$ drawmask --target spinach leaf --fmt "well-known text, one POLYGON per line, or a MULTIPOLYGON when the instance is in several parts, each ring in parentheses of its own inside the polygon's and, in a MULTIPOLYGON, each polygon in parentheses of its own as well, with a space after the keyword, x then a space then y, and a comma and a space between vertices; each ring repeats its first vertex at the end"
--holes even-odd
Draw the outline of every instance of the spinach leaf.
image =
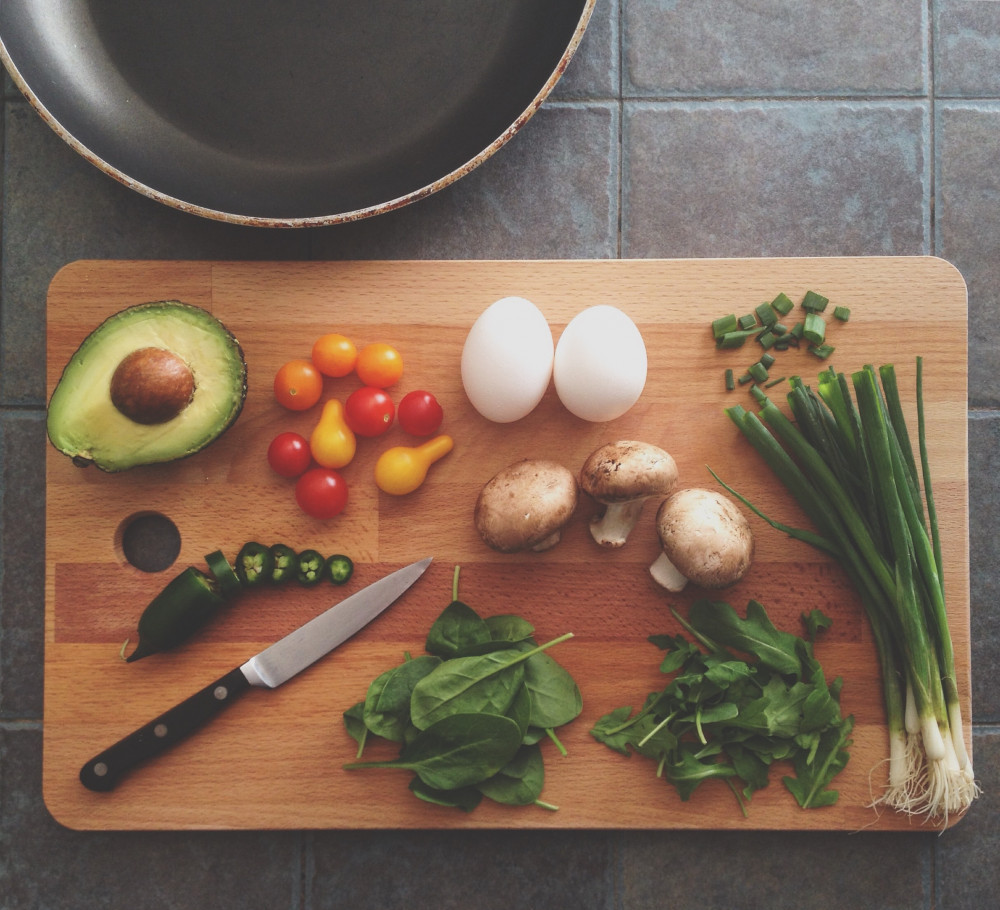
POLYGON ((415 685, 443 661, 437 656, 422 656, 407 661, 383 673, 374 680, 369 687, 363 707, 363 723, 369 731, 390 741, 403 742, 407 728, 411 726, 410 709, 411 696, 415 685))
POLYGON ((422 730, 449 714, 478 712, 507 713, 523 681, 525 672, 523 664, 531 656, 569 637, 568 634, 529 651, 509 650, 474 656, 455 658, 445 661, 418 682, 414 688, 411 700, 411 718, 415 726, 422 730))
POLYGON ((474 610, 462 601, 455 599, 449 604, 432 625, 428 633, 425 645, 427 652, 445 659, 451 658, 466 652, 468 648, 479 645, 492 643, 493 639, 488 625, 474 610))
POLYGON ((410 791, 419 798, 429 803, 450 808, 457 808, 469 813, 478 806, 482 799, 483 794, 474 786, 461 787, 451 790, 441 790, 430 787, 421 780, 418 776, 414 775, 409 786, 410 791))
POLYGON ((393 760, 349 763, 343 767, 348 770, 371 768, 399 768, 412 771, 431 789, 452 790, 480 783, 500 771, 513 757, 521 746, 521 735, 517 724, 509 718, 494 714, 453 714, 443 718, 424 730, 401 750, 399 757, 393 760))
POLYGON ((411 659, 377 676, 369 686, 365 698, 342 714, 348 734, 359 743, 357 760, 344 768, 395 768, 413 771, 410 788, 414 796, 428 803, 472 811, 487 792, 493 800, 516 805, 534 804, 554 810, 539 798, 545 775, 540 742, 548 737, 564 755, 565 751, 554 730, 578 716, 582 708, 581 693, 570 675, 544 651, 573 636, 569 633, 540 646, 533 640, 534 626, 522 617, 506 614, 482 618, 458 597, 458 571, 456 567, 451 600, 432 625, 426 639, 427 656, 411 659), (397 759, 385 761, 360 761, 367 737, 376 736, 401 744, 397 759))
POLYGON ((484 795, 498 803, 517 806, 529 805, 539 801, 544 784, 545 772, 541 748, 537 745, 521 747, 515 756, 502 770, 492 777, 478 784, 477 789, 484 795))
POLYGON ((531 623, 519 616, 511 614, 505 614, 486 617, 484 621, 490 632, 492 639, 497 642, 519 642, 529 640, 534 633, 534 627, 531 623))
POLYGON ((368 734, 368 729, 364 722, 364 702, 358 702, 350 708, 343 712, 343 717, 346 729, 351 738, 358 742, 359 747, 357 752, 358 758, 362 754, 368 734))
POLYGON ((564 725, 577 717, 582 709, 582 695, 572 675, 547 653, 541 652, 533 655, 525 662, 524 685, 530 696, 531 703, 530 724, 543 729, 549 729, 564 725))

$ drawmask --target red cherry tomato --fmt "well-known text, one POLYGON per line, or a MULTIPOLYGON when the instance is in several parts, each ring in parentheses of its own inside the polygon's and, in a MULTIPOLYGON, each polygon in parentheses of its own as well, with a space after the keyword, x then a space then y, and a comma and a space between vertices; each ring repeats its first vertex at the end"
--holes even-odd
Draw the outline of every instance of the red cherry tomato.
POLYGON ((338 515, 346 506, 348 498, 348 490, 346 482, 340 473, 332 469, 317 467, 310 469, 300 476, 296 483, 295 492, 296 501, 305 513, 315 518, 326 519, 338 515))
POLYGON ((408 393, 400 402, 398 408, 398 422, 405 432, 418 436, 430 436, 437 432, 443 420, 443 409, 436 399, 431 393, 421 390, 416 390, 408 393))
POLYGON ((380 388, 364 386, 352 392, 345 401, 345 422, 355 434, 367 437, 372 437, 380 435, 388 430, 392 424, 395 416, 395 406, 390 395, 380 388))
POLYGON ((267 454, 268 463, 273 470, 280 475, 287 478, 297 477, 306 471, 312 462, 310 447, 308 440, 300 434, 293 432, 283 432, 273 439, 268 449, 267 454))

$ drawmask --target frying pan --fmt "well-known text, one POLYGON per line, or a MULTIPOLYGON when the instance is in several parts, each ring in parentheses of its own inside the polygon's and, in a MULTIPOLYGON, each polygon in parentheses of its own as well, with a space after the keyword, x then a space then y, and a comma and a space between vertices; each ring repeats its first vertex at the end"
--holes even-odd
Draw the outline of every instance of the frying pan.
POLYGON ((0 0, 0 56, 15 82, 42 117, 71 147, 112 177, 160 202, 206 217, 243 224, 297 227, 351 221, 404 206, 454 182, 500 149, 535 112, 556 83, 582 38, 596 0, 172 0, 163 3, 128 0, 0 0))

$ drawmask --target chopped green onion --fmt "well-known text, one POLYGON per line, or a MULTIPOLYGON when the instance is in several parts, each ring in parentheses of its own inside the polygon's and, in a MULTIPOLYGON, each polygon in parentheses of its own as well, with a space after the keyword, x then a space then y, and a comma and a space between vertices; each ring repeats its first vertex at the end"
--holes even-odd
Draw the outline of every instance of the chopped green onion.
POLYGON ((725 370, 725 386, 727 390, 731 391, 735 389, 735 382, 734 373, 731 368, 725 370))
POLYGON ((727 333, 736 330, 738 326, 737 319, 733 313, 713 320, 711 326, 713 335, 716 339, 720 339, 727 333))
POLYGON ((829 302, 828 298, 810 290, 805 295, 801 304, 802 308, 809 312, 819 313, 825 310, 829 302))
POLYGON ((821 359, 826 359, 833 354, 836 348, 832 345, 825 343, 823 344, 813 345, 809 348, 810 352, 821 359))
POLYGON ((777 336, 770 330, 766 330, 758 335, 758 340, 762 347, 767 350, 774 346, 777 340, 777 336))
POLYGON ((764 367, 769 369, 775 363, 775 357, 771 354, 766 352, 760 356, 760 362, 764 367))
POLYGON ((772 379, 765 384, 765 388, 769 389, 785 381, 786 377, 782 376, 774 379, 772 379))
POLYGON ((778 315, 772 307, 770 303, 766 302, 759 305, 755 309, 755 313, 762 326, 770 326, 778 321, 778 315))
POLYGON ((834 309, 833 314, 835 318, 843 322, 847 322, 850 317, 850 308, 845 306, 836 306, 834 309))
POLYGON ((746 330, 754 328, 757 324, 756 316, 752 313, 749 313, 739 317, 738 324, 739 329, 746 330))
POLYGON ((826 323, 823 317, 817 313, 813 312, 806 313, 803 328, 803 338, 813 344, 819 344, 823 343, 825 336, 826 323))
POLYGON ((777 295, 771 302, 771 306, 782 316, 788 315, 794 307, 794 302, 783 292, 777 295))
POLYGON ((754 329, 729 331, 725 333, 717 339, 717 346, 720 348, 734 348, 742 346, 748 338, 752 337, 758 333, 759 329, 755 328, 754 329))
POLYGON ((763 363, 758 361, 749 367, 749 372, 750 374, 756 382, 765 382, 768 378, 768 369, 763 363))

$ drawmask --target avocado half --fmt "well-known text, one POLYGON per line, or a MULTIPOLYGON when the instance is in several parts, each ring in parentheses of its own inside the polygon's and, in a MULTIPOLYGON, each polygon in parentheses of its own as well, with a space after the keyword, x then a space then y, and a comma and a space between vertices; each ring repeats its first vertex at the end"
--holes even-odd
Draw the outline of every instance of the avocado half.
POLYGON ((105 472, 118 472, 140 465, 173 461, 195 454, 220 436, 239 417, 247 392, 247 370, 242 348, 230 330, 204 309, 177 301, 159 301, 132 306, 109 317, 84 340, 65 367, 48 405, 47 432, 52 445, 82 467, 92 463, 105 472))

